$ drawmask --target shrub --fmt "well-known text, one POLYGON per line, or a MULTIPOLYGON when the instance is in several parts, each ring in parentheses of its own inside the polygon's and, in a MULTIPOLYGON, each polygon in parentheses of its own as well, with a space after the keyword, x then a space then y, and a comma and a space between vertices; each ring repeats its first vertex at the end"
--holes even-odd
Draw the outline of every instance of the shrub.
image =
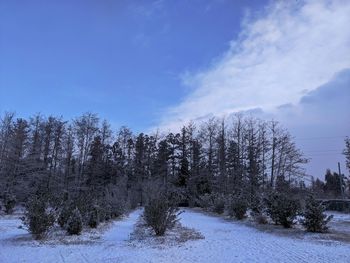
POLYGON ((103 210, 103 219, 107 221, 111 219, 112 217, 112 208, 110 204, 107 204, 103 210))
POLYGON ((218 214, 223 214, 225 210, 225 199, 223 195, 217 194, 219 195, 215 195, 213 199, 212 211, 218 214))
POLYGON ((266 215, 262 214, 264 213, 259 213, 253 212, 252 215, 253 218, 256 223, 261 224, 267 224, 268 222, 266 215))
POLYGON ((261 195, 255 195, 252 200, 250 204, 251 211, 250 213, 255 222, 259 224, 266 224, 268 223, 268 219, 266 215, 265 216, 266 208, 264 202, 264 201, 261 195))
POLYGON ((204 210, 208 210, 212 207, 213 203, 213 196, 209 194, 205 194, 200 196, 198 202, 200 207, 204 209, 204 210))
POLYGON ((229 216, 234 217, 239 220, 241 220, 244 218, 248 208, 248 202, 241 196, 232 196, 229 200, 227 206, 227 208, 229 216))
POLYGON ((333 215, 328 216, 324 214, 325 208, 321 203, 316 200, 311 196, 306 200, 306 205, 304 213, 303 212, 304 219, 301 220, 301 222, 308 232, 324 232, 328 229, 327 225, 329 221, 333 218, 333 215))
POLYGON ((220 214, 224 213, 225 209, 225 196, 221 194, 205 194, 201 196, 200 196, 198 201, 201 208, 202 206, 202 208, 207 211, 211 211, 220 214))
POLYGON ((98 225, 100 221, 100 210, 99 212, 100 208, 98 206, 94 206, 92 211, 90 211, 90 217, 89 215, 88 225, 92 228, 96 228, 98 225))
POLYGON ((57 220, 58 224, 63 228, 66 225, 69 218, 72 210, 72 206, 69 204, 65 204, 67 205, 64 205, 59 214, 59 216, 57 220))
POLYGON ((7 194, 9 193, 5 194, 4 199, 4 203, 5 213, 8 214, 12 214, 13 212, 13 208, 14 208, 16 204, 16 200, 14 195, 12 194, 7 194))
POLYGON ((101 198, 99 203, 101 208, 100 219, 101 220, 108 220, 112 218, 116 218, 119 217, 124 214, 127 209, 127 205, 125 204, 129 203, 125 195, 120 187, 109 185, 105 190, 105 191, 102 198, 101 198))
POLYGON ((33 235, 35 239, 40 239, 44 237, 49 229, 53 226, 54 222, 54 217, 53 213, 49 211, 46 200, 42 197, 37 196, 33 196, 27 201, 25 215, 22 219, 24 223, 28 228, 29 232, 33 235))
POLYGON ((110 201, 110 214, 111 218, 116 218, 122 216, 125 212, 126 208, 125 203, 125 201, 121 199, 114 199, 110 201))
POLYGON ((67 232, 71 235, 78 235, 81 233, 82 229, 82 217, 80 211, 76 208, 75 208, 68 220, 67 225, 67 232))
POLYGON ((276 224, 281 224, 283 227, 288 228, 293 224, 296 217, 298 213, 300 205, 299 205, 298 201, 294 200, 290 198, 286 195, 282 193, 275 192, 270 194, 266 200, 267 209, 267 213, 270 217, 275 223, 276 224))
POLYGON ((175 204, 170 202, 165 194, 161 193, 154 196, 150 198, 147 204, 144 209, 143 217, 147 225, 152 228, 157 236, 163 236, 167 229, 171 229, 178 221, 179 209, 175 204))
POLYGON ((96 204, 96 200, 97 198, 95 195, 91 194, 89 196, 88 192, 82 192, 78 197, 73 199, 70 205, 70 209, 69 216, 70 217, 72 213, 75 208, 78 209, 82 219, 83 224, 87 224, 89 219, 90 213, 94 204, 96 204))
POLYGON ((255 195, 254 195, 250 202, 249 208, 250 207, 252 213, 257 214, 262 214, 266 209, 266 207, 262 195, 257 194, 255 195))

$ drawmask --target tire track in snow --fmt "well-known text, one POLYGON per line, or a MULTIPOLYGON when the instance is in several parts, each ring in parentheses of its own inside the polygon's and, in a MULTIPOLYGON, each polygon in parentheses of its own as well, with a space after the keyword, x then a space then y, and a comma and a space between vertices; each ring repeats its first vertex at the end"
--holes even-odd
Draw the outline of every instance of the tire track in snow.
POLYGON ((85 253, 81 253, 82 258, 83 258, 86 263, 90 263, 90 261, 88 259, 86 254, 85 253))
POLYGON ((59 254, 61 258, 63 263, 66 263, 64 256, 62 255, 62 251, 59 251, 59 254))

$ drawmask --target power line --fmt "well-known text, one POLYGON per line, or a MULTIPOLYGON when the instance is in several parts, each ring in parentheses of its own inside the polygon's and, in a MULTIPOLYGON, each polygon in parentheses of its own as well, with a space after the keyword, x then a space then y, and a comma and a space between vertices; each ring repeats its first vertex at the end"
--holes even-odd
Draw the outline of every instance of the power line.
POLYGON ((337 155, 335 156, 343 155, 343 153, 339 152, 334 152, 332 153, 304 153, 305 156, 333 156, 337 155))
POLYGON ((335 150, 301 150, 304 152, 318 153, 329 152, 340 152, 343 150, 341 149, 342 150, 336 149, 338 150, 333 149, 335 150))
POLYGON ((299 140, 316 140, 337 139, 341 138, 345 139, 347 136, 345 135, 343 136, 333 136, 317 137, 294 137, 294 139, 299 140))

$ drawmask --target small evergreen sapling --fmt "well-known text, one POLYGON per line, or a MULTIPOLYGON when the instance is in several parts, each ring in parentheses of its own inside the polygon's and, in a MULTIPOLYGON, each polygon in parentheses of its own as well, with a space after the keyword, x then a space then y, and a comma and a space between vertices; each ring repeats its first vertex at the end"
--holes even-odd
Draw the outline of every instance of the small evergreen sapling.
POLYGON ((224 213, 225 209, 225 196, 221 194, 215 193, 209 194, 207 193, 199 197, 199 204, 203 209, 207 211, 211 211, 215 213, 220 214, 224 213))
POLYGON ((295 219, 300 209, 300 205, 298 201, 291 198, 286 195, 287 194, 276 192, 271 193, 266 200, 267 209, 266 212, 275 223, 276 224, 281 224, 284 228, 289 228, 295 223, 295 219))
POLYGON ((70 204, 65 204, 61 210, 58 217, 57 221, 59 225, 63 228, 65 227, 70 216, 70 214, 72 210, 72 208, 70 204))
POLYGON ((26 205, 26 209, 25 214, 22 220, 28 228, 29 232, 33 235, 35 239, 40 239, 44 237, 49 229, 53 226, 54 222, 54 214, 49 211, 46 200, 42 197, 36 196, 32 196, 28 201, 26 205))
POLYGON ((322 203, 316 200, 315 200, 313 196, 310 196, 306 201, 306 205, 304 213, 304 219, 301 220, 301 222, 308 232, 324 232, 328 230, 328 229, 327 225, 329 222, 333 217, 333 215, 328 216, 324 214, 325 208, 322 204, 322 203))
POLYGON ((227 207, 228 212, 229 216, 234 217, 239 220, 241 220, 245 217, 248 207, 248 203, 244 197, 240 195, 236 195, 238 196, 232 196, 229 200, 227 207))
POLYGON ((265 216, 266 209, 264 201, 261 195, 256 195, 252 200, 250 204, 251 211, 250 213, 255 222, 259 224, 266 224, 268 223, 268 219, 266 215, 265 216))
POLYGON ((7 214, 12 214, 13 212, 13 208, 15 207, 16 203, 16 199, 14 195, 9 193, 5 194, 4 200, 4 204, 5 212, 7 214))
POLYGON ((67 225, 67 232, 71 235, 78 235, 81 233, 82 229, 82 217, 80 211, 76 208, 75 208, 68 220, 67 225))
POLYGON ((100 210, 99 206, 94 206, 92 210, 93 211, 90 211, 89 219, 88 221, 88 225, 92 228, 96 228, 98 225, 100 221, 100 210))
POLYGON ((109 221, 112 217, 112 208, 110 204, 106 204, 104 210, 103 208, 104 212, 104 219, 105 221, 109 221))
POLYGON ((218 214, 223 214, 225 210, 225 199, 224 195, 219 194, 215 194, 213 198, 212 211, 218 214))
POLYGON ((207 211, 209 211, 212 206, 213 202, 213 195, 207 193, 205 194, 200 196, 198 200, 198 202, 201 208, 202 208, 207 211))

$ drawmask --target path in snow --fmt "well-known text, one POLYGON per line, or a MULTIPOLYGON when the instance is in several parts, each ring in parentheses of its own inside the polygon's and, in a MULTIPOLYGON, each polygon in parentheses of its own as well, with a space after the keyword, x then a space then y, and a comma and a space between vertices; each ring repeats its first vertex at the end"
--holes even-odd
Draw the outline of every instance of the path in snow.
POLYGON ((112 242, 114 244, 119 243, 119 244, 129 240, 130 234, 132 233, 134 225, 139 216, 140 216, 142 209, 138 209, 129 214, 129 215, 126 219, 119 221, 114 221, 113 225, 109 231, 104 234, 103 239, 104 240, 108 242, 112 242))
POLYGON ((114 222, 112 227, 102 236, 102 241, 91 245, 82 245, 30 246, 19 243, 4 242, 3 237, 23 235, 24 231, 9 227, 9 222, 5 223, 0 219, 0 231, 6 231, 0 235, 0 262, 66 262, 176 262, 223 262, 227 263, 232 262, 309 262, 350 262, 350 245, 337 242, 328 243, 314 242, 265 233, 237 222, 229 222, 218 217, 213 217, 187 209, 181 216, 183 225, 197 229, 204 235, 206 239, 191 241, 177 247, 171 247, 164 249, 146 247, 134 247, 127 241, 137 219, 142 210, 136 210, 123 220, 114 222))

